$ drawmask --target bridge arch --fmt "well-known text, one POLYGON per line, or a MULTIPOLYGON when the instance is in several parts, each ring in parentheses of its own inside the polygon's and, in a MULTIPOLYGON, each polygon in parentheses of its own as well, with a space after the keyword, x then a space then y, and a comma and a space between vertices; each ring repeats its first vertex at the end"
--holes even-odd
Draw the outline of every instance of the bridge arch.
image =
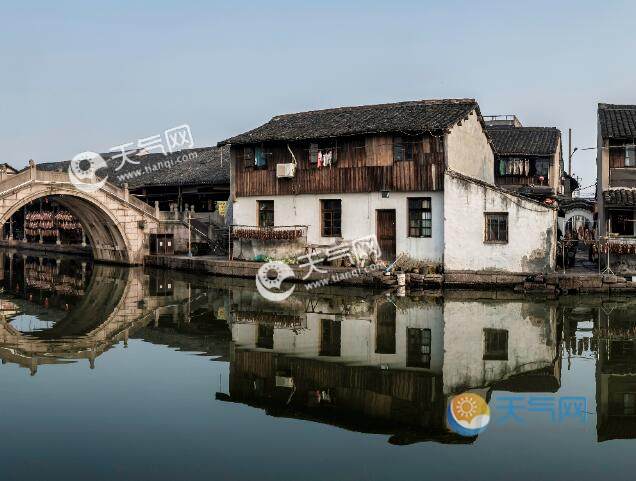
POLYGON ((79 220, 90 242, 95 260, 128 264, 134 263, 131 257, 131 247, 126 236, 125 230, 121 224, 107 206, 99 202, 96 196, 72 188, 56 187, 58 188, 38 189, 16 200, 0 217, 0 228, 18 211, 32 202, 42 198, 48 198, 54 200, 67 209, 79 220))
MULTIPOLYGON (((95 260, 133 265, 142 263, 149 249, 149 235, 159 231, 160 227, 164 228, 165 216, 156 209, 135 197, 130 195, 127 188, 121 188, 107 182, 95 191, 86 191, 78 189, 71 181, 67 172, 47 171, 37 170, 35 163, 31 161, 28 168, 19 173, 6 177, 0 169, 0 228, 19 210, 31 201, 46 197, 53 198, 76 216, 90 240, 95 260)), ((14 242, 19 248, 19 241, 14 242)))

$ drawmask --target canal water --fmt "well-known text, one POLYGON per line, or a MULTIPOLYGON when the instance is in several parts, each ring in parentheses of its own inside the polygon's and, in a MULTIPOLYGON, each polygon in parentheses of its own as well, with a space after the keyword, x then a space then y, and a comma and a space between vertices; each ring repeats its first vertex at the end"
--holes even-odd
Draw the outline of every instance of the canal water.
POLYGON ((559 301, 523 298, 508 292, 424 292, 411 297, 338 286, 310 292, 300 285, 288 300, 274 305, 257 294, 253 282, 94 264, 79 258, 45 258, 3 251, 0 255, 0 416, 0 476, 1 480, 226 479, 264 480, 527 479, 632 478, 636 440, 636 305, 630 298, 563 297, 559 301), (481 432, 466 436, 455 433, 447 419, 449 402, 465 391, 480 396, 489 404, 490 422, 481 432))

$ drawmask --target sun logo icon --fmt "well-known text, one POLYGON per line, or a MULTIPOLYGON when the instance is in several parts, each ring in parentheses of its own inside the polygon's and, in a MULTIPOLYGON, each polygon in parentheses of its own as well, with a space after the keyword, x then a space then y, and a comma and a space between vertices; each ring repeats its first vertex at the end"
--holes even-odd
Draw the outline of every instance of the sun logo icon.
POLYGON ((490 410, 488 405, 482 397, 474 393, 466 392, 451 398, 448 405, 447 414, 447 421, 450 428, 455 432, 463 436, 471 437, 475 436, 484 431, 490 421, 490 410))

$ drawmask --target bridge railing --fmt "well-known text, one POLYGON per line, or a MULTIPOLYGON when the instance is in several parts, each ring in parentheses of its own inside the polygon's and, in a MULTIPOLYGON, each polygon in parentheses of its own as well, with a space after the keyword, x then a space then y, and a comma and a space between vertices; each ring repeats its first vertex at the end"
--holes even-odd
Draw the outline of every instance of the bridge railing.
POLYGON ((8 176, 0 182, 0 194, 11 190, 21 185, 30 181, 30 173, 28 169, 19 173, 12 175, 8 176))

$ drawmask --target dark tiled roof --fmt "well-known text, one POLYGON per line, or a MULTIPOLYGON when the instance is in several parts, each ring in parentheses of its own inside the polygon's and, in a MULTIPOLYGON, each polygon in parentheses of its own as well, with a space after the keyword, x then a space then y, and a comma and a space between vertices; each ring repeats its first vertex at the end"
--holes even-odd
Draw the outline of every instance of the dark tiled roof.
POLYGON ((561 134, 557 128, 551 127, 506 127, 498 126, 496 127, 487 127, 487 131, 491 139, 495 153, 499 155, 536 156, 541 156, 554 155, 558 148, 558 144, 561 134))
POLYGON ((598 103, 598 118, 602 137, 606 138, 631 139, 636 138, 636 105, 621 105, 598 103))
MULTIPOLYGON (((108 175, 109 181, 121 186, 126 181, 131 189, 145 186, 178 185, 216 185, 229 184, 230 170, 229 160, 230 156, 228 147, 207 147, 178 151, 165 156, 160 153, 153 153, 142 155, 129 154, 129 158, 138 164, 127 162, 120 169, 116 170, 121 163, 121 158, 112 158, 112 153, 102 154, 106 161, 108 167, 97 172, 99 176, 108 175)), ((38 169, 45 170, 62 171, 68 169, 69 161, 36 164, 38 169)))
POLYGON ((277 116, 258 128, 222 141, 218 145, 232 144, 236 145, 272 141, 287 141, 317 139, 344 136, 363 135, 373 133, 401 133, 414 135, 423 133, 444 131, 468 116, 475 109, 481 118, 477 102, 473 99, 443 99, 439 100, 420 100, 386 104, 346 107, 289 114, 277 116))
POLYGON ((619 189, 613 189, 607 190, 603 192, 603 199, 607 205, 626 206, 632 206, 636 205, 636 189, 623 188, 619 189))

